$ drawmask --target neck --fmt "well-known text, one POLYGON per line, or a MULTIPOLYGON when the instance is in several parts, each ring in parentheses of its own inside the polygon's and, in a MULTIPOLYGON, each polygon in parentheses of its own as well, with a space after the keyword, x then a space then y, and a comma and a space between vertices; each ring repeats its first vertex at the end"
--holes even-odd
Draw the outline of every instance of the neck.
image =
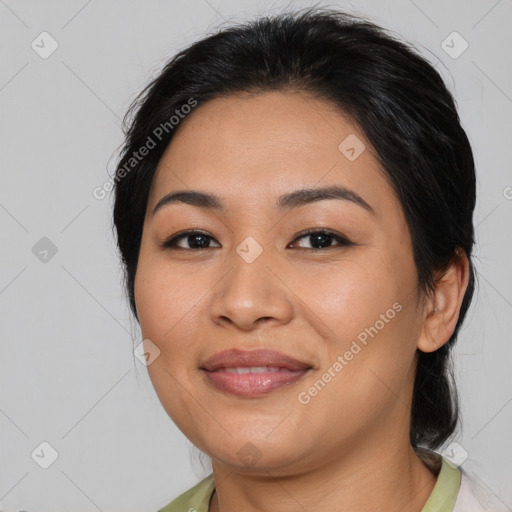
POLYGON ((402 450, 388 449, 383 444, 380 450, 363 450, 360 445, 356 451, 348 452, 313 470, 285 476, 273 476, 271 471, 262 470, 256 474, 238 473, 230 467, 211 461, 216 485, 216 489, 210 504, 209 512, 228 512, 241 509, 245 512, 290 512, 302 509, 311 512, 324 511, 328 507, 339 512, 346 512, 356 510, 360 512, 399 510, 403 512, 420 512, 432 491, 435 484, 437 471, 430 470, 408 443, 402 450))

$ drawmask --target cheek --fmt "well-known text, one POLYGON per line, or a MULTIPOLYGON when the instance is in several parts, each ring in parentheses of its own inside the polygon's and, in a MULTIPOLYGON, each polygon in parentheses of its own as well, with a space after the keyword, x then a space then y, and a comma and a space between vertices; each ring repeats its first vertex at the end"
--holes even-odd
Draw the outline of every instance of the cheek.
POLYGON ((380 314, 354 317, 341 317, 338 324, 338 331, 344 333, 330 344, 327 360, 315 380, 299 390, 302 394, 298 398, 304 411, 301 416, 308 425, 301 428, 304 432, 321 430, 324 447, 318 449, 332 450, 333 439, 343 443, 348 439, 363 435, 376 425, 383 425, 391 420, 403 419, 410 414, 409 397, 412 390, 413 363, 415 351, 414 340, 414 318, 408 304, 392 305, 384 304, 382 308, 369 304, 380 314))
POLYGON ((171 271, 168 264, 164 264, 160 255, 148 254, 142 249, 141 252, 134 287, 135 297, 141 330, 143 339, 148 339, 157 346, 160 352, 158 356, 146 369, 159 400, 169 416, 180 429, 187 432, 193 431, 196 419, 190 412, 189 395, 182 390, 186 389, 189 393, 196 394, 190 381, 193 370, 192 363, 195 359, 194 354, 195 347, 193 341, 198 338, 198 321, 194 316, 196 311, 194 307, 200 297, 190 285, 192 280, 186 277, 179 277, 186 274, 171 271))
POLYGON ((318 286, 311 288, 308 305, 317 312, 317 325, 329 326, 326 336, 328 355, 324 363, 322 380, 332 382, 328 384, 329 390, 319 402, 338 404, 332 414, 342 415, 350 410, 354 421, 364 423, 360 416, 371 416, 383 410, 383 404, 396 402, 396 396, 400 395, 408 384, 419 331, 416 285, 416 271, 412 258, 393 258, 391 254, 368 254, 368 260, 357 264, 346 265, 333 276, 330 281, 324 279, 317 281, 318 286))
MULTIPOLYGON (((198 300, 194 290, 190 285, 192 281, 183 270, 179 272, 173 270, 172 266, 165 262, 163 255, 156 253, 152 254, 145 250, 141 249, 134 287, 135 297, 139 319, 143 336, 152 340, 157 345, 161 344, 168 339, 176 338, 175 332, 183 329, 186 324, 190 322, 188 317, 193 315, 193 305, 198 300)), ((159 349, 165 349, 161 345, 159 349)))
POLYGON ((388 326, 396 316, 396 309, 410 303, 416 296, 416 272, 412 258, 404 258, 404 254, 396 255, 390 252, 380 252, 376 250, 366 250, 343 261, 339 265, 299 272, 293 278, 293 289, 309 308, 305 309, 314 311, 318 318, 315 322, 321 326, 322 320, 325 325, 321 332, 326 332, 326 338, 341 346, 355 337, 361 332, 378 322, 379 331, 383 331, 382 326, 388 326), (399 304, 393 309, 395 303, 399 304), (383 320, 380 315, 385 315, 383 320))

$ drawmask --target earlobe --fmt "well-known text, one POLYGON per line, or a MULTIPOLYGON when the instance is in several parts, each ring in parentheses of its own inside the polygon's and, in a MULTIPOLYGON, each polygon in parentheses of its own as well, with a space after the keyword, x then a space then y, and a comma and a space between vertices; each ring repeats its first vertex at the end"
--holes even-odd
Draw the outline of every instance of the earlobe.
POLYGON ((433 352, 448 342, 455 329, 461 306, 469 282, 469 261, 464 251, 457 250, 449 267, 436 281, 435 288, 426 302, 424 311, 423 328, 416 347, 423 352, 433 352))

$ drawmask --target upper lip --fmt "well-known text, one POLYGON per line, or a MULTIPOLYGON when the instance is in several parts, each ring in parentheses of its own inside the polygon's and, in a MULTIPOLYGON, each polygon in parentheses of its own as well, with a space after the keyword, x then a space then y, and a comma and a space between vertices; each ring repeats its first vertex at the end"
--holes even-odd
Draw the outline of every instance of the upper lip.
POLYGON ((249 367, 260 367, 264 366, 273 367, 281 367, 296 371, 312 368, 310 364, 298 360, 285 354, 276 351, 265 349, 260 349, 249 351, 237 349, 230 349, 216 353, 204 362, 200 368, 210 371, 214 371, 220 368, 249 367))

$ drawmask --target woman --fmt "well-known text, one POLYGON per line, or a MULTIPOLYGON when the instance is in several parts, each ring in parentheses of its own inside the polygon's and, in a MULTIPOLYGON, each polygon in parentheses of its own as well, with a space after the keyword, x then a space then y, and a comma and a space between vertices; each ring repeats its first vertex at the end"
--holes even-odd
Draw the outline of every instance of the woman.
POLYGON ((458 405, 449 367, 449 356, 473 295, 474 273, 471 257, 474 240, 475 171, 471 147, 459 121, 454 102, 437 72, 416 52, 370 22, 331 10, 310 9, 231 27, 194 44, 174 57, 134 104, 116 177, 114 219, 131 308, 141 327, 150 378, 165 410, 185 435, 212 460, 213 473, 161 511, 257 511, 326 510, 465 511, 477 506, 469 481, 461 470, 436 453, 449 439, 458 425, 458 405))

